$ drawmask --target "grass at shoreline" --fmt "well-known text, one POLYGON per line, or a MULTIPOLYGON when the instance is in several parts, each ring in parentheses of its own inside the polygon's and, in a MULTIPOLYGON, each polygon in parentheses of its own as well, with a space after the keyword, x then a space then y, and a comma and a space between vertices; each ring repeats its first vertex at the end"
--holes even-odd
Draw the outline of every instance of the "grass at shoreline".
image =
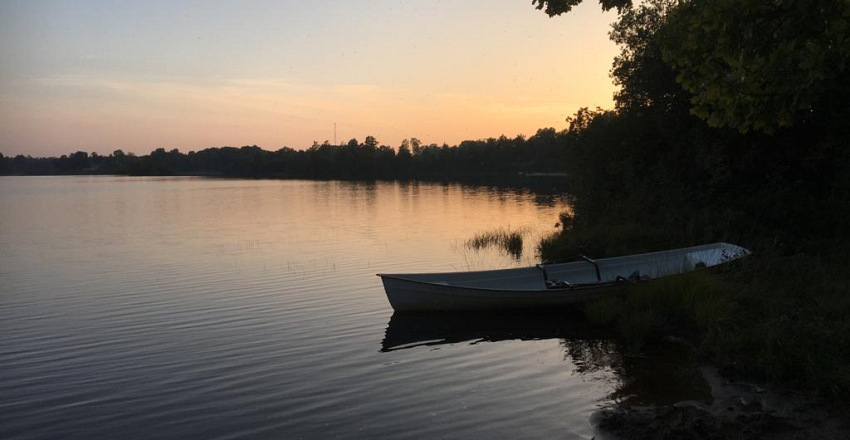
POLYGON ((847 258, 830 259, 802 254, 788 256, 766 256, 753 258, 737 272, 733 271, 719 275, 730 288, 727 293, 730 304, 729 310, 721 316, 722 320, 714 323, 704 346, 718 364, 734 372, 779 381, 844 399, 850 398, 850 366, 846 363, 850 356, 850 277, 841 265, 847 258))
POLYGON ((476 234, 473 238, 468 240, 464 245, 468 248, 477 250, 493 246, 498 247, 508 254, 518 260, 522 257, 523 249, 523 236, 528 232, 527 229, 521 228, 516 230, 500 228, 495 230, 476 234))
MULTIPOLYGON (((850 400, 850 296, 850 275, 843 265, 849 259, 837 244, 831 253, 817 256, 800 253, 788 255, 758 253, 743 260, 710 270, 691 273, 634 286, 623 296, 606 298, 586 304, 584 311, 589 321, 610 326, 620 334, 629 349, 639 351, 644 344, 655 339, 671 336, 689 340, 703 357, 731 375, 781 384, 815 392, 842 401, 850 400)), ((557 259, 562 247, 552 245, 560 238, 554 237, 544 241, 540 249, 545 260, 557 259)), ((633 252, 646 250, 635 240, 633 252)), ((578 238, 574 230, 571 238, 559 240, 573 242, 578 238)), ((618 247, 614 252, 624 251, 618 247)))

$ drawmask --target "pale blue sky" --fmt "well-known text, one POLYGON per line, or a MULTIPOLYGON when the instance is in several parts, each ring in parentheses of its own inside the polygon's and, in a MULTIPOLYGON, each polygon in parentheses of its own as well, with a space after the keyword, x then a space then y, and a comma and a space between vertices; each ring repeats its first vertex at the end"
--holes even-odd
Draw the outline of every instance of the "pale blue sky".
POLYGON ((428 143, 449 143, 500 135, 533 134, 538 127, 564 128, 564 118, 582 106, 610 107, 613 88, 608 73, 616 48, 606 37, 614 14, 603 14, 592 1, 567 16, 551 19, 524 0, 412 1, 364 0, 312 2, 297 1, 134 1, 78 0, 74 1, 4 0, 0 2, 0 150, 4 154, 55 155, 80 150, 104 154, 118 148, 144 154, 157 147, 187 151, 214 146, 256 144, 267 149, 308 147, 314 141, 333 140, 333 122, 338 123, 338 141, 374 135, 385 144, 397 146, 404 137, 417 137, 428 143))

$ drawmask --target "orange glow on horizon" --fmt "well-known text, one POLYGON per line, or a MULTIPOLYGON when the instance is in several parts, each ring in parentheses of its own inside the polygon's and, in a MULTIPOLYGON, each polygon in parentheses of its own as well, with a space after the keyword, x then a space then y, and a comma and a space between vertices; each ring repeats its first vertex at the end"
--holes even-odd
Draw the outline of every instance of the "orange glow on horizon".
MULTIPOLYGON (((570 15, 553 20, 523 2, 499 1, 483 12, 471 6, 451 5, 416 6, 373 2, 370 20, 381 16, 388 29, 374 28, 374 35, 352 37, 328 31, 304 35, 280 31, 270 22, 268 30, 281 33, 257 45, 258 30, 237 31, 226 40, 201 27, 148 47, 122 34, 122 29, 80 30, 73 11, 54 11, 32 4, 34 18, 2 6, 11 28, 37 25, 41 19, 68 19, 70 29, 41 37, 42 63, 55 67, 39 70, 35 59, 27 74, 0 67, 0 154, 59 155, 79 150, 107 154, 116 149, 143 155, 157 148, 191 151, 210 147, 256 145, 272 151, 285 146, 303 150, 316 141, 334 140, 334 123, 338 143, 373 135, 383 144, 396 147, 406 138, 417 137, 424 143, 456 145, 464 140, 533 134, 542 127, 566 128, 565 119, 581 107, 611 107, 614 89, 607 72, 618 49, 607 38, 607 25, 614 17, 602 13, 596 5, 583 6, 570 15), (411 32, 409 19, 393 7, 418 9, 434 26, 411 32), (47 49, 78 50, 63 46, 65 38, 78 40, 78 45, 95 53, 67 60, 47 49), (225 59, 244 55, 245 69, 206 56, 207 52, 225 59), (122 41, 128 46, 109 51, 110 38, 122 41), (172 50, 170 45, 184 48, 181 53, 158 55, 172 50), (164 64, 151 54, 171 59, 174 64, 164 64)), ((155 35, 163 25, 152 21, 143 30, 155 35)), ((268 3, 268 8, 294 8, 293 3, 268 3)), ((15 50, 27 49, 21 37, 17 39, 15 50)))

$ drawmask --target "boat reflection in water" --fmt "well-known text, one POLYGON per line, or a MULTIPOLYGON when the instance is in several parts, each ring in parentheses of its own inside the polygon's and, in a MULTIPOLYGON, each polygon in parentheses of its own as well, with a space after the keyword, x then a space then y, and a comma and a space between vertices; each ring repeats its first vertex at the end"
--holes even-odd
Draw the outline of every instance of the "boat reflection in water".
POLYGON ((389 321, 380 351, 387 352, 421 346, 428 346, 469 342, 493 342, 511 340, 539 340, 559 338, 573 340, 600 340, 609 339, 597 328, 595 329, 580 316, 564 315, 568 312, 551 313, 507 311, 503 312, 426 312, 394 313, 389 321))
POLYGON ((684 401, 711 402, 711 390, 700 370, 694 354, 691 349, 681 344, 669 342, 658 343, 630 350, 608 329, 588 323, 580 312, 567 312, 563 310, 549 313, 537 312, 494 312, 394 313, 388 323, 380 351, 386 353, 403 350, 454 344, 458 345, 517 340, 522 341, 558 339, 565 352, 564 358, 575 366, 574 373, 590 375, 602 371, 611 372, 604 380, 609 380, 612 391, 608 397, 612 402, 633 405, 667 405, 684 401))

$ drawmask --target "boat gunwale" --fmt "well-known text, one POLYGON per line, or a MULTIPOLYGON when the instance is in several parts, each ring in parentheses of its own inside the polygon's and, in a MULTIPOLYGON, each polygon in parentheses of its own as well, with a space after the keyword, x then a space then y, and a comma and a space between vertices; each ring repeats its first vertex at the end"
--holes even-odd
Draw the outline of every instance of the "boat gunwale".
MULTIPOLYGON (((589 283, 578 283, 563 287, 535 289, 504 289, 468 286, 443 282, 426 281, 406 277, 464 273, 469 274, 477 274, 520 271, 536 268, 555 268, 570 265, 579 265, 585 261, 572 261, 563 263, 541 264, 536 266, 463 272, 442 272, 385 274, 381 273, 375 274, 382 278, 388 278, 418 284, 438 287, 455 290, 462 289, 486 292, 515 293, 576 292, 615 286, 626 286, 656 280, 660 278, 632 280, 617 280, 589 283)), ((682 248, 609 257, 593 260, 597 265, 626 258, 633 258, 655 256, 666 254, 686 253, 704 250, 719 250, 723 251, 728 247, 739 251, 739 256, 712 265, 659 277, 665 278, 716 267, 736 260, 751 253, 749 250, 738 245, 725 242, 713 243, 682 248)))
MULTIPOLYGON (((502 289, 467 286, 442 282, 435 282, 416 280, 390 274, 380 274, 375 274, 382 278, 387 278, 404 281, 412 283, 434 286, 456 290, 460 289, 493 292, 528 293, 561 292, 580 291, 612 286, 623 286, 648 281, 652 279, 642 280, 610 281, 605 282, 589 283, 573 284, 569 286, 553 288, 533 289, 502 289)), ((457 295, 457 292, 446 292, 457 295)))
MULTIPOLYGON (((717 264, 708 267, 714 266, 738 259, 741 257, 751 254, 751 251, 741 246, 725 242, 718 242, 681 248, 622 255, 600 258, 591 260, 598 264, 629 258, 634 258, 652 256, 659 256, 663 254, 674 254, 682 252, 692 252, 704 250, 726 250, 723 248, 736 248, 742 252, 739 255, 717 264)), ((377 276, 393 276, 397 277, 403 275, 434 275, 464 273, 469 274, 518 271, 538 267, 551 268, 573 264, 587 263, 586 259, 555 263, 541 263, 534 266, 516 267, 510 268, 481 270, 462 272, 458 271, 448 272, 418 272, 406 273, 386 274, 378 273, 377 276)))

